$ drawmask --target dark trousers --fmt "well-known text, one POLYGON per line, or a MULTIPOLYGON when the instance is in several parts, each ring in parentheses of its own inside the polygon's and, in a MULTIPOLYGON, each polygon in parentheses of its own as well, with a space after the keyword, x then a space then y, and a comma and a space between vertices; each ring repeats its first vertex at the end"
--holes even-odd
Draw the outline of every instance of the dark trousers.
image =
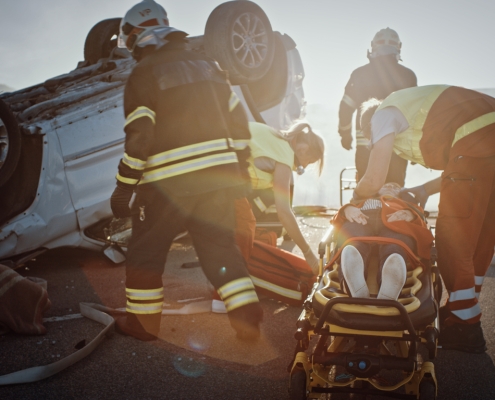
MULTIPOLYGON (((403 242, 415 253, 416 247, 416 243, 412 237, 394 231, 386 227, 383 223, 381 216, 381 208, 374 210, 366 210, 362 212, 369 217, 367 224, 363 225, 355 222, 346 221, 343 225, 338 235, 337 244, 340 248, 347 239, 355 237, 364 237, 375 236, 385 238, 390 238, 399 240, 403 242)), ((379 273, 377 279, 379 285, 381 282, 381 272, 384 262, 391 254, 396 253, 400 254, 407 261, 406 251, 399 245, 391 243, 378 246, 379 268, 379 273)), ((355 242, 352 245, 357 248, 364 260, 365 272, 365 278, 367 275, 367 268, 374 245, 369 243, 355 242)), ((339 276, 342 282, 343 276, 339 267, 339 276)))
POLYGON ((234 194, 232 189, 224 189, 188 197, 175 197, 165 193, 158 188, 152 187, 138 192, 132 211, 133 230, 129 245, 126 266, 126 287, 136 289, 154 289, 162 286, 162 276, 169 249, 176 235, 186 229, 192 237, 194 247, 205 275, 216 289, 238 278, 249 277, 244 260, 234 240, 235 217, 234 212, 234 194))

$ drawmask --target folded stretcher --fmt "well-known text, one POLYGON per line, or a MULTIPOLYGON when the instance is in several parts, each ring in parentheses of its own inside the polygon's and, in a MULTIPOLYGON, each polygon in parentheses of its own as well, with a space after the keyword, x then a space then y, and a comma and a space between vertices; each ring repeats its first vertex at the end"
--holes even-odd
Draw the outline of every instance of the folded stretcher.
MULTIPOLYGON (((402 242, 380 237, 354 238, 348 241, 340 248, 336 248, 336 234, 331 227, 326 233, 319 246, 320 262, 320 272, 318 280, 303 306, 303 310, 297 322, 297 329, 294 336, 297 341, 294 358, 289 367, 290 376, 289 393, 292 400, 318 398, 324 393, 353 393, 411 399, 435 398, 437 386, 433 362, 436 355, 438 331, 438 307, 442 294, 442 283, 435 263, 434 248, 430 260, 420 259, 402 242), (379 245, 392 241, 406 249, 408 256, 408 277, 398 301, 371 298, 353 298, 348 296, 340 285, 337 268, 339 264, 341 251, 345 245, 360 240, 379 245), (328 261, 324 267, 323 260, 325 256, 328 261)), ((372 294, 377 294, 376 274, 378 270, 378 259, 375 253, 368 266, 368 285, 372 294)))

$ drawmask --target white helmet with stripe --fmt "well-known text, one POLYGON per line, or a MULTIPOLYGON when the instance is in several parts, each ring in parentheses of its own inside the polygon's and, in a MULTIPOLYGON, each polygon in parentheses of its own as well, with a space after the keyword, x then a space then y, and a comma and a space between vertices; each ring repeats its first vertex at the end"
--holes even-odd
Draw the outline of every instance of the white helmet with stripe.
POLYGON ((395 54, 399 60, 400 58, 400 53, 402 44, 396 31, 387 27, 386 29, 383 29, 376 33, 371 43, 372 50, 370 56, 375 57, 384 55, 395 54))
POLYGON ((118 41, 118 47, 126 48, 132 53, 136 47, 140 45, 142 39, 149 35, 152 31, 169 26, 169 22, 167 14, 164 8, 153 0, 144 0, 131 8, 126 14, 122 20, 120 26, 120 31, 118 41))

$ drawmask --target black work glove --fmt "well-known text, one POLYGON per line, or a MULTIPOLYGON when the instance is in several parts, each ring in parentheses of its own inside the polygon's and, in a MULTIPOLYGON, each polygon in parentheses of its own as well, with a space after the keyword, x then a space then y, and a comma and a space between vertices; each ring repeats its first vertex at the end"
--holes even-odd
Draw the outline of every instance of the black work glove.
POLYGON ((129 187, 117 186, 114 191, 112 195, 110 200, 112 212, 116 218, 123 218, 131 216, 131 211, 129 205, 131 199, 133 194, 133 188, 129 187))
POLYGON ((347 133, 341 133, 341 144, 343 148, 347 150, 351 150, 352 148, 352 144, 353 138, 351 133, 349 132, 347 133))
POLYGON ((417 204, 424 209, 426 203, 429 197, 423 184, 412 188, 403 188, 399 195, 401 199, 412 203, 417 204))

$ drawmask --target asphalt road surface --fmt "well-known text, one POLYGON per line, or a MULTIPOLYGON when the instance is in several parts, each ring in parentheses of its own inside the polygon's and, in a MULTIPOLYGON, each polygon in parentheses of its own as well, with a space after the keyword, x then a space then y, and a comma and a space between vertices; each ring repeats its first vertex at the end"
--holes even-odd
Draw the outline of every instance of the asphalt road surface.
MULTIPOLYGON (((35 383, 0 386, 0 400, 59 399, 141 399, 288 399, 288 378, 287 367, 292 358, 295 346, 293 335, 300 310, 268 299, 262 299, 265 318, 262 328, 262 339, 256 344, 247 344, 237 340, 225 314, 214 314, 209 311, 211 290, 200 268, 183 268, 183 263, 196 261, 194 250, 186 239, 174 245, 168 259, 163 280, 166 292, 165 301, 167 309, 177 309, 193 303, 199 313, 179 315, 167 315, 162 317, 160 340, 147 343, 117 334, 109 336, 87 357, 59 373, 35 383)), ((101 254, 70 249, 48 252, 17 270, 22 275, 46 279, 52 307, 45 315, 47 334, 43 336, 23 336, 12 334, 0 335, 0 376, 31 367, 53 363, 75 352, 75 346, 83 341, 88 344, 105 326, 80 316, 78 303, 87 302, 101 304, 113 308, 125 307, 124 287, 125 267, 106 260, 101 254)), ((434 362, 438 384, 438 399, 495 399, 495 264, 491 265, 481 296, 484 330, 488 351, 482 355, 440 350, 434 362)), ((325 218, 299 218, 305 234, 315 248, 329 223, 325 218)), ((283 242, 282 246, 288 250, 294 247, 292 242, 283 242)), ((332 399, 347 398, 340 395, 332 395, 332 399)))

